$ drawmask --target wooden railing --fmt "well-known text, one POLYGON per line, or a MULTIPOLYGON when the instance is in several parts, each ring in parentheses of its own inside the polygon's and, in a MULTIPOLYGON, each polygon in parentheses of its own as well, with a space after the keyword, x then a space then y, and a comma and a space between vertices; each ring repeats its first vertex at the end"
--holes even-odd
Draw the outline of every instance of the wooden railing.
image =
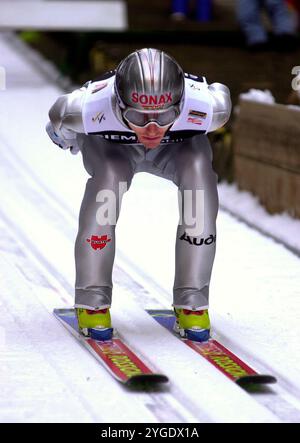
POLYGON ((270 213, 286 212, 295 217, 300 217, 300 111, 283 105, 271 105, 242 100, 240 104, 240 111, 233 128, 234 140, 234 177, 240 188, 251 192, 257 196, 270 213))

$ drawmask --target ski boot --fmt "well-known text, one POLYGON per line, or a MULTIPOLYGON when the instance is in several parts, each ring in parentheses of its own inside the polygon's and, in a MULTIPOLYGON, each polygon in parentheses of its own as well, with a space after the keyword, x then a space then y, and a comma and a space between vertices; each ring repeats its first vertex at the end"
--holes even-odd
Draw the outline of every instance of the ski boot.
POLYGON ((208 310, 192 310, 180 308, 174 308, 176 319, 174 327, 175 332, 180 334, 182 338, 183 337, 188 339, 192 341, 204 342, 209 340, 210 336, 210 321, 209 317, 208 310))
POLYGON ((98 310, 92 310, 81 308, 76 308, 76 313, 78 321, 79 330, 84 337, 89 337, 96 340, 100 341, 111 340, 113 335, 113 329, 111 324, 111 320, 109 308, 98 310))

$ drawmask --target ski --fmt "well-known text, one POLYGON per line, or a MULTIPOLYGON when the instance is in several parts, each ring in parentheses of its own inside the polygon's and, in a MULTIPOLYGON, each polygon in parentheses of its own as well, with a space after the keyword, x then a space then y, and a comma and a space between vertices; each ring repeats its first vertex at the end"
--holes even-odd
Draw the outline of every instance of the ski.
POLYGON ((74 308, 66 308, 64 309, 54 309, 53 314, 83 346, 104 366, 117 381, 127 386, 139 386, 142 384, 154 384, 165 383, 169 381, 167 376, 153 371, 130 349, 118 335, 116 330, 113 339, 106 341, 98 341, 84 336, 79 332, 77 320, 74 308))
POLYGON ((243 387, 260 384, 270 384, 278 382, 275 377, 271 375, 266 375, 258 373, 238 357, 216 340, 211 338, 206 342, 195 342, 182 337, 174 331, 175 315, 172 310, 146 310, 158 323, 164 327, 180 340, 203 357, 230 379, 239 385, 243 387))

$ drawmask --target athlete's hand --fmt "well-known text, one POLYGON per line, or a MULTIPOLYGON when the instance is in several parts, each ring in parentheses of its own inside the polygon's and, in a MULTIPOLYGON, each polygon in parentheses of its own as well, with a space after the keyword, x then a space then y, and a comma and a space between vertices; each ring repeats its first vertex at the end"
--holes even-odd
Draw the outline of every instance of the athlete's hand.
POLYGON ((70 149, 70 150, 72 154, 76 154, 78 153, 80 149, 77 142, 76 137, 76 133, 72 134, 72 138, 68 139, 56 133, 50 121, 46 126, 46 131, 48 135, 52 141, 54 143, 62 149, 67 150, 65 149, 70 149))

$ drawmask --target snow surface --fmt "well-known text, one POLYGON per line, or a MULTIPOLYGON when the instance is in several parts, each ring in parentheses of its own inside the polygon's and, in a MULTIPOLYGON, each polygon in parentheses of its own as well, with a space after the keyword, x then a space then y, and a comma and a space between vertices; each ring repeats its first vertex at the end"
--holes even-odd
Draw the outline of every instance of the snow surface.
MULTIPOLYGON (((49 141, 44 130, 48 110, 61 91, 45 73, 45 66, 42 61, 32 63, 32 52, 21 45, 9 34, 1 34, 0 39, 1 65, 5 67, 7 76, 7 90, 0 93, 0 161, 1 193, 0 224, 0 307, 0 355, 1 361, 0 396, 0 422, 263 422, 300 421, 300 347, 299 258, 281 245, 222 210, 218 218, 218 247, 211 288, 211 314, 215 335, 258 370, 278 376, 279 384, 256 395, 251 395, 239 388, 158 325, 144 312, 145 308, 170 307, 174 268, 174 243, 178 218, 176 188, 172 183, 144 173, 135 175, 130 191, 125 195, 117 230, 118 248, 114 273, 114 296, 112 312, 114 324, 137 352, 149 358, 150 363, 170 376, 170 387, 157 392, 132 392, 122 387, 74 340, 52 315, 53 308, 72 304, 74 273, 73 246, 76 233, 78 212, 87 177, 80 158, 60 150, 49 141)), ((220 188, 221 202, 226 206, 234 199, 232 211, 242 207, 246 213, 250 204, 247 196, 222 184, 220 188)), ((257 219, 269 233, 268 215, 252 202, 257 219)), ((289 231, 291 220, 284 216, 277 218, 278 231, 289 231)))
POLYGON ((244 100, 246 100, 258 102, 268 104, 275 104, 275 99, 271 92, 272 91, 266 90, 250 89, 248 92, 240 94, 240 98, 244 100))
POLYGON ((300 254, 300 220, 292 217, 286 213, 274 214, 270 215, 260 203, 258 198, 249 192, 238 190, 237 184, 229 184, 224 182, 219 185, 219 196, 222 208, 238 217, 250 225, 254 226, 259 230, 271 236, 277 241, 282 243, 297 254, 300 254))

